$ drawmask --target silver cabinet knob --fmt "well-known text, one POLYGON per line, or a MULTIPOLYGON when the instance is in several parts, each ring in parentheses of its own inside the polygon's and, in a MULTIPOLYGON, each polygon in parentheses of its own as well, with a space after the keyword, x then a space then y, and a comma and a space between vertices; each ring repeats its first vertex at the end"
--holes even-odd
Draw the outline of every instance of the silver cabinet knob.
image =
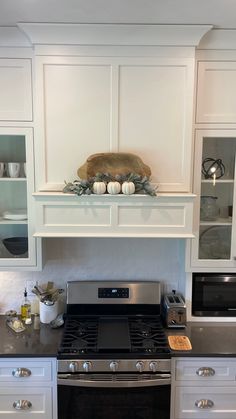
POLYGON ((136 369, 141 373, 143 371, 144 367, 144 363, 142 361, 138 361, 136 364, 136 369))
POLYGON ((77 362, 72 361, 69 365, 69 370, 73 373, 77 371, 77 366, 78 368, 77 362))
POLYGON ((32 407, 32 403, 30 401, 26 400, 18 400, 13 403, 13 408, 17 410, 28 410, 32 407))
POLYGON ((110 368, 113 372, 117 371, 118 367, 118 362, 116 361, 112 361, 110 364, 110 368))
POLYGON ((200 399, 202 400, 198 400, 195 402, 195 406, 200 409, 209 409, 213 407, 214 406, 214 402, 212 400, 208 399, 200 399))
POLYGON ((210 377, 215 375, 215 370, 213 368, 209 367, 203 367, 199 368, 196 372, 197 375, 203 377, 210 377))
POLYGON ((150 361, 149 367, 152 372, 156 372, 157 370, 157 362, 153 361, 151 363, 150 361))
POLYGON ((83 369, 85 372, 89 372, 89 369, 90 371, 92 366, 91 362, 87 361, 83 363, 83 369))
POLYGON ((31 374, 31 370, 30 370, 26 368, 17 368, 12 371, 12 375, 16 378, 22 378, 29 377, 31 374))

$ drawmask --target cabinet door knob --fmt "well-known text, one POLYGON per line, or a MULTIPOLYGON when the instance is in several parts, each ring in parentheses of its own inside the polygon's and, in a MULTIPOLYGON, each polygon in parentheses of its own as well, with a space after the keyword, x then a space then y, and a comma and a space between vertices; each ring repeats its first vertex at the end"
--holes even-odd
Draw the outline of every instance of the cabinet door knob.
POLYGON ((208 399, 203 399, 195 401, 195 406, 200 409, 209 409, 213 407, 214 406, 214 402, 212 400, 208 399))
POLYGON ((14 409, 19 410, 28 410, 32 407, 32 403, 30 401, 26 400, 18 400, 13 403, 13 405, 14 409))
POLYGON ((17 368, 12 371, 12 375, 16 378, 20 378, 29 377, 31 375, 31 371, 29 369, 25 368, 17 368))
POLYGON ((197 375, 201 377, 210 377, 215 375, 215 370, 213 368, 209 367, 203 367, 199 368, 196 372, 197 375))

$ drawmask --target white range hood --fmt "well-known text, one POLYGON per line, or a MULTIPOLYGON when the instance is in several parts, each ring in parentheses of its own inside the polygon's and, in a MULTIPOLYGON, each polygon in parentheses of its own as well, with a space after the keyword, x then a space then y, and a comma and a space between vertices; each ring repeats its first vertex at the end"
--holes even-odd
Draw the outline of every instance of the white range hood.
POLYGON ((35 236, 42 237, 193 237, 192 226, 194 196, 192 192, 192 171, 193 149, 192 129, 194 90, 195 50, 204 34, 211 29, 211 25, 172 25, 66 24, 20 23, 19 27, 27 36, 34 48, 34 57, 36 121, 35 128, 36 191, 34 195, 36 207, 36 220, 35 236), (140 156, 152 169, 152 181, 160 186, 157 198, 142 195, 124 196, 77 196, 61 193, 65 181, 74 181, 78 167, 82 165, 89 155, 98 152, 132 152, 140 156))

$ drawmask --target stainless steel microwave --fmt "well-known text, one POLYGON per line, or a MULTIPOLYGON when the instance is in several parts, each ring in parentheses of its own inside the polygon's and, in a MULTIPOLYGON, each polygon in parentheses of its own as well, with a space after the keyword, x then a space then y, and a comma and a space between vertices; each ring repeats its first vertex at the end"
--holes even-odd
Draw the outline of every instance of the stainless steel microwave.
POLYGON ((208 316, 231 317, 236 316, 236 274, 200 273, 194 273, 192 280, 192 314, 195 316, 208 316))

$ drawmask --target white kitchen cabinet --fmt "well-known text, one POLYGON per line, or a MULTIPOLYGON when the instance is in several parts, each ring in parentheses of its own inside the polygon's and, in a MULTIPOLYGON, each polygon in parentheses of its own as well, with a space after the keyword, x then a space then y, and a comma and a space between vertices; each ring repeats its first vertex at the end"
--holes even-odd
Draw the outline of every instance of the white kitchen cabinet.
POLYGON ((236 368, 236 363, 235 359, 223 358, 172 358, 172 368, 173 374, 171 394, 171 419, 208 419, 212 417, 222 419, 231 419, 235 418, 236 412, 236 384, 235 380, 236 368))
POLYGON ((33 133, 31 128, 12 127, 0 127, 0 147, 1 163, 4 164, 4 171, 0 179, 0 269, 8 270, 21 269, 34 269, 40 265, 38 258, 40 253, 40 240, 36 241, 33 237, 35 216, 34 211, 34 202, 32 198, 32 194, 34 190, 34 169, 33 160, 34 156, 33 137, 33 133), (26 238, 28 241, 28 248, 20 254, 14 254, 6 248, 3 242, 4 239, 13 239, 15 238, 26 238), (9 172, 8 163, 16 163, 20 166, 20 171, 18 177, 11 177, 9 172))
MULTIPOLYGON (((236 143, 236 129, 222 129, 216 130, 206 129, 204 130, 196 130, 195 145, 194 192, 197 196, 194 209, 194 231, 195 237, 191 243, 191 267, 195 268, 199 267, 204 268, 216 268, 220 269, 236 267, 236 231, 234 211, 236 203, 235 185, 235 165, 236 143), (214 159, 221 159, 225 169, 223 175, 214 181, 214 174, 212 171, 209 178, 202 173, 204 160, 209 158, 214 159)), ((210 161, 204 164, 206 168, 211 168, 212 162, 210 161)), ((216 171, 216 177, 220 175, 220 171, 216 171)), ((213 163, 213 171, 215 166, 213 163)))
POLYGON ((31 73, 31 60, 26 58, 22 59, 18 58, 0 58, 0 89, 1 93, 0 98, 0 120, 5 121, 32 121, 32 96, 31 73))
POLYGON ((226 61, 222 61, 218 60, 207 61, 198 61, 198 68, 197 94, 196 103, 196 123, 204 123, 231 124, 236 123, 236 97, 234 93, 236 86, 236 61, 230 60, 226 61))
POLYGON ((0 418, 5 419, 6 415, 10 419, 17 417, 23 418, 32 417, 40 419, 57 419, 57 404, 56 359, 48 358, 2 358, 0 361, 0 418))
POLYGON ((36 111, 37 115, 36 130, 36 191, 61 191, 65 181, 74 181, 77 177, 77 170, 86 160, 89 155, 99 152, 131 152, 139 155, 152 169, 152 182, 158 184, 160 192, 191 192, 192 126, 193 92, 193 58, 158 56, 142 56, 142 51, 134 56, 99 56, 99 51, 92 57, 70 56, 35 56, 36 90, 36 111))

